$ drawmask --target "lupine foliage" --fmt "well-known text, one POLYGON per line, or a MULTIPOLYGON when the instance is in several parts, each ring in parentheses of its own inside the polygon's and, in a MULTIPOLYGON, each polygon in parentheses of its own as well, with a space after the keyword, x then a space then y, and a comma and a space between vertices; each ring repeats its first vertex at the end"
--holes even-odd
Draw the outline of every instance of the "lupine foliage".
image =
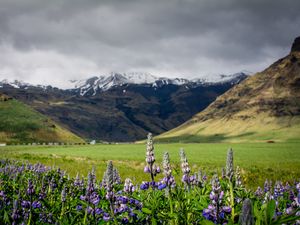
POLYGON ((181 161, 182 179, 176 182, 172 174, 172 167, 169 154, 165 152, 162 163, 164 177, 160 180, 155 181, 155 175, 160 172, 159 166, 154 164, 155 160, 152 136, 148 134, 148 139, 146 151, 146 164, 144 172, 149 173, 149 181, 145 181, 140 184, 134 184, 131 179, 126 178, 123 183, 117 170, 113 165, 112 161, 108 162, 107 169, 102 180, 97 180, 93 169, 86 178, 78 176, 71 178, 63 171, 57 168, 52 168, 39 164, 32 165, 14 161, 4 160, 0 161, 0 224, 240 224, 244 225, 291 224, 300 224, 300 184, 298 179, 292 184, 283 184, 278 180, 274 185, 267 179, 263 188, 258 187, 255 192, 246 189, 243 185, 239 167, 233 169, 233 151, 229 149, 226 166, 223 175, 214 174, 210 179, 201 171, 192 171, 189 166, 187 157, 183 149, 180 150, 181 161))

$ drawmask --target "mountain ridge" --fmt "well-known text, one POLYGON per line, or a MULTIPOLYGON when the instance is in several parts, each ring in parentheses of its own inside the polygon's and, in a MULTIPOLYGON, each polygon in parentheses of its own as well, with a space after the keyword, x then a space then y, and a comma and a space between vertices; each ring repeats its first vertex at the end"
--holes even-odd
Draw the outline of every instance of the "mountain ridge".
MULTIPOLYGON (((170 85, 170 84, 179 86, 184 85, 188 88, 203 85, 214 85, 212 84, 231 82, 235 84, 246 78, 249 74, 242 72, 227 75, 221 74, 192 79, 159 77, 153 75, 149 73, 140 73, 136 72, 130 73, 115 73, 113 72, 108 75, 94 76, 86 79, 78 80, 70 80, 70 84, 69 88, 61 89, 72 91, 82 96, 87 95, 95 95, 99 92, 107 91, 111 88, 118 86, 131 85, 145 85, 150 86, 154 88, 159 88, 165 85, 170 85)), ((23 88, 36 87, 44 89, 51 88, 57 88, 50 85, 33 85, 29 83, 17 80, 9 81, 6 79, 0 81, 0 88, 3 88, 3 86, 8 85, 15 88, 23 88)))
POLYGON ((203 140, 226 141, 241 141, 246 140, 265 141, 272 139, 277 141, 288 140, 299 140, 298 134, 300 133, 300 50, 299 46, 300 42, 299 36, 293 43, 290 54, 278 60, 264 70, 246 79, 220 96, 205 109, 180 126, 169 131, 157 137, 159 140, 182 140, 199 141, 203 140))

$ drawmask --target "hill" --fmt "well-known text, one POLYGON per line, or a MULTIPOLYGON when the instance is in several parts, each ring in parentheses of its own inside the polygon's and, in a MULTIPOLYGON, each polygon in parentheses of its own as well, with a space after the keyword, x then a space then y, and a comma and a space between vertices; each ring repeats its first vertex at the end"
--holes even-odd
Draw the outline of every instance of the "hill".
POLYGON ((62 142, 66 143, 75 142, 83 142, 83 140, 72 133, 61 127, 45 116, 35 111, 28 106, 22 103, 3 94, 0 94, 0 142, 9 143, 20 143, 43 142, 62 142))
POLYGON ((300 36, 294 42, 290 54, 279 60, 263 71, 256 74, 248 78, 219 97, 203 111, 197 114, 191 119, 182 125, 157 137, 161 141, 209 142, 226 141, 289 141, 300 140, 300 36))

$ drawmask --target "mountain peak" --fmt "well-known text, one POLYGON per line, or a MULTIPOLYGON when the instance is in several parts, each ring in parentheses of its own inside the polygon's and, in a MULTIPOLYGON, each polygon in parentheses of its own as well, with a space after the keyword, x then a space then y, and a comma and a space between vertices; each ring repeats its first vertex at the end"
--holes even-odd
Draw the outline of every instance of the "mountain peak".
POLYGON ((292 52, 300 52, 300 36, 296 38, 295 39, 292 46, 291 51, 292 52))

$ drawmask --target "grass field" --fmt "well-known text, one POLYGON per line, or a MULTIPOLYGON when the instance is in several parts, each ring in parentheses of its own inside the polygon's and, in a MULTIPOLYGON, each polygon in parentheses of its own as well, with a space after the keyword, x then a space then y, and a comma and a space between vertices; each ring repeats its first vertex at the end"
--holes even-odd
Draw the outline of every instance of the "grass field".
MULTIPOLYGON (((273 180, 293 181, 300 178, 300 143, 295 142, 293 143, 241 143, 187 144, 183 143, 165 144, 155 144, 155 151, 157 162, 161 162, 163 152, 168 151, 176 173, 177 170, 177 182, 179 182, 180 171, 179 154, 179 150, 181 147, 185 149, 192 171, 196 172, 200 169, 205 171, 210 176, 216 171, 221 174, 221 169, 225 166, 227 149, 232 147, 234 151, 235 165, 241 168, 245 184, 249 187, 255 187, 262 184, 266 178, 273 180)), ((26 161, 33 163, 39 162, 51 166, 57 166, 66 171, 73 177, 77 174, 86 175, 94 166, 96 169, 97 177, 101 179, 108 160, 112 160, 116 167, 118 168, 122 178, 130 177, 137 182, 144 180, 148 180, 148 175, 143 173, 145 150, 145 144, 101 144, 102 145, 68 146, 12 146, 0 147, 0 154, 2 159, 14 159, 26 161)))

